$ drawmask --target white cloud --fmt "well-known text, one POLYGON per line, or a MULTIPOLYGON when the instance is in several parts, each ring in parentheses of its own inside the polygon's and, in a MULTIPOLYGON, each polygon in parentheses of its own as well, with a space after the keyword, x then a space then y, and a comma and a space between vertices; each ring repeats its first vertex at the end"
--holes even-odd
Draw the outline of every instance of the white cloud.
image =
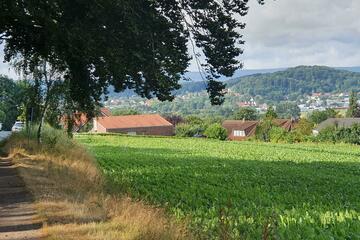
POLYGON ((244 37, 246 41, 245 52, 241 58, 244 63, 246 68, 268 68, 287 67, 299 65, 355 66, 360 64, 360 23, 357 19, 360 11, 360 0, 355 0, 279 0, 275 1, 267 1, 264 6, 260 6, 255 1, 251 1, 249 14, 244 19, 248 26, 244 31, 244 37))

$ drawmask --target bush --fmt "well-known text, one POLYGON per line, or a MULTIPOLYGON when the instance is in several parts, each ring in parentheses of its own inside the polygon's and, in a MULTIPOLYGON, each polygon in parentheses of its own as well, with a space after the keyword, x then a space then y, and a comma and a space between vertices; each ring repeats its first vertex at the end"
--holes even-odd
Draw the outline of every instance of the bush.
POLYGON ((296 126, 296 132, 297 132, 302 135, 311 135, 314 127, 314 123, 306 119, 302 118, 302 120, 301 118, 296 126))
POLYGON ((273 125, 272 120, 270 119, 265 119, 256 127, 256 131, 255 136, 256 140, 257 140, 265 142, 270 142, 270 130, 272 129, 273 125))
POLYGON ((334 142, 332 143, 340 142, 360 145, 360 124, 355 124, 349 128, 343 128, 329 127, 320 131, 319 135, 315 139, 319 142, 334 142))
POLYGON ((285 129, 284 129, 280 127, 273 126, 269 131, 269 136, 270 142, 274 143, 285 142, 287 137, 286 135, 288 134, 285 129))
POLYGON ((205 128, 203 125, 195 125, 187 124, 181 123, 183 124, 178 124, 175 129, 175 132, 176 136, 183 137, 192 137, 196 135, 203 135, 205 128))
POLYGON ((220 125, 221 124, 216 123, 209 126, 204 133, 205 136, 209 138, 221 140, 226 140, 228 135, 227 130, 220 125))

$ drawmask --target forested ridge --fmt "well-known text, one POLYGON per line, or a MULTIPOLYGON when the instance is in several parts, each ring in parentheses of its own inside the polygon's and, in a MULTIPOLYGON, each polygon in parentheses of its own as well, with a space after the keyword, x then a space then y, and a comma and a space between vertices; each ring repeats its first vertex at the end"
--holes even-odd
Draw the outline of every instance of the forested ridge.
MULTIPOLYGON (((352 90, 360 91, 360 73, 343 70, 339 70, 334 68, 319 66, 298 66, 300 67, 290 68, 286 70, 273 73, 259 74, 237 78, 225 81, 228 88, 235 92, 253 96, 259 95, 268 100, 276 101, 280 101, 286 98, 295 99, 304 94, 310 94, 316 92, 330 93, 333 92, 348 92, 352 90)), ((184 94, 187 92, 199 92, 205 90, 206 86, 203 82, 184 83, 182 89, 177 91, 178 96, 184 94)))

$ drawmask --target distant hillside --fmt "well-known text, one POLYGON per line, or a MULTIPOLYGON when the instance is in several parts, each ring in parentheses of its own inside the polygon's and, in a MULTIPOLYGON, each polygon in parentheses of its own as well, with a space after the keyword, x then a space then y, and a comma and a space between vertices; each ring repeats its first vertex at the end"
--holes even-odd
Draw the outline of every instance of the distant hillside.
MULTIPOLYGON (((290 68, 286 70, 273 73, 257 74, 233 79, 226 81, 228 88, 236 92, 253 96, 259 95, 268 100, 279 101, 289 98, 294 99, 304 94, 310 94, 314 92, 341 92, 353 90, 360 90, 360 73, 320 66, 298 66, 300 67, 290 68)), ((203 91, 207 88, 204 82, 196 82, 184 84, 182 89, 176 92, 180 95, 189 92, 198 92, 203 91)))
MULTIPOLYGON (((287 69, 273 69, 251 70, 245 70, 237 71, 235 75, 240 76, 229 80, 223 80, 231 90, 244 94, 253 96, 258 95, 262 96, 264 99, 276 101, 283 100, 288 98, 295 99, 301 95, 306 94, 310 94, 314 92, 334 92, 355 90, 360 88, 360 67, 355 67, 333 68, 321 66, 301 66, 287 69)), ((190 72, 185 76, 191 79, 191 82, 182 82, 182 88, 174 93, 177 95, 182 95, 188 93, 195 93, 204 91, 206 88, 206 83, 201 78, 201 74, 194 72, 190 72)), ((136 95, 132 90, 127 90, 121 93, 115 93, 112 87, 109 87, 109 97, 130 97, 136 95)))

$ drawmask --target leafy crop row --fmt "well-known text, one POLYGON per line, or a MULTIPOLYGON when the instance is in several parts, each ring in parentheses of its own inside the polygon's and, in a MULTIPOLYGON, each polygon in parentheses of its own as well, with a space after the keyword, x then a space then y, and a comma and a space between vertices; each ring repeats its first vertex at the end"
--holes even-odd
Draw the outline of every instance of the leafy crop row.
POLYGON ((112 185, 119 191, 130 193, 133 197, 144 199, 154 204, 163 206, 179 219, 188 219, 190 227, 199 238, 210 239, 360 239, 360 148, 349 145, 324 145, 306 144, 298 145, 224 142, 200 139, 153 138, 140 137, 80 135, 77 140, 87 145, 93 153, 112 185))

